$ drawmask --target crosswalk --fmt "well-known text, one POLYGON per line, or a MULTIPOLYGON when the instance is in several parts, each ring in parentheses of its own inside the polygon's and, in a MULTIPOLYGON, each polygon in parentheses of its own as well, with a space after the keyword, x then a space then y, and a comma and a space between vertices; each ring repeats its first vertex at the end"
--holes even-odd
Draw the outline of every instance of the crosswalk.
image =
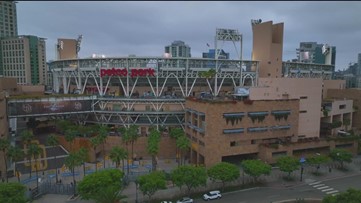
POLYGON ((320 190, 322 192, 327 193, 325 194, 330 195, 334 196, 338 194, 339 192, 339 191, 324 184, 320 181, 316 181, 318 182, 314 182, 307 184, 309 185, 316 189, 320 190))

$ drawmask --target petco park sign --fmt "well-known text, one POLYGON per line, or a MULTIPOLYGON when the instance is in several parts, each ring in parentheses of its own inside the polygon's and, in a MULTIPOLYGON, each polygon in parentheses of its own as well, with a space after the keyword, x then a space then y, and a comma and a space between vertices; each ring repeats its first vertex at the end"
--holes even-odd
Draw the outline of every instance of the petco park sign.
POLYGON ((138 77, 155 76, 155 70, 151 68, 144 68, 130 69, 128 73, 128 70, 125 68, 113 68, 109 69, 101 69, 100 72, 100 77, 109 76, 122 76, 124 77, 129 75, 131 77, 138 77))

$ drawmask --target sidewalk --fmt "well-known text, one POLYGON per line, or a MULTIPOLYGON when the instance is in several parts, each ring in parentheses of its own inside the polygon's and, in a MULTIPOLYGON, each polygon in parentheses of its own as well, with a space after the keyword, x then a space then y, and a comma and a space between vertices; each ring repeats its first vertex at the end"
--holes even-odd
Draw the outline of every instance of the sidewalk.
MULTIPOLYGON (((318 171, 322 174, 318 176, 313 175, 312 172, 316 171, 315 167, 307 166, 304 167, 303 180, 300 182, 300 170, 295 171, 292 173, 293 181, 287 181, 282 178, 287 174, 282 172, 277 168, 273 168, 271 174, 268 176, 262 176, 258 179, 265 184, 265 187, 279 188, 292 187, 317 181, 337 178, 359 174, 361 174, 361 156, 358 156, 353 159, 352 163, 345 163, 344 166, 349 170, 345 171, 338 169, 337 170, 335 165, 331 165, 333 171, 329 172, 328 166, 321 167, 318 171)), ((179 188, 172 185, 168 185, 168 189, 157 191, 155 195, 151 198, 156 199, 169 200, 186 193, 183 189, 181 192, 179 188)), ((139 189, 137 190, 134 182, 130 182, 128 186, 123 190, 122 194, 127 196, 127 198, 123 200, 129 203, 134 203, 137 198, 139 202, 148 197, 144 197, 139 189)), ((32 202, 37 203, 45 203, 49 202, 54 203, 61 203, 66 202, 69 197, 68 195, 62 195, 48 194, 32 202)), ((168 172, 178 166, 174 159, 172 160, 159 160, 158 165, 160 169, 168 172)), ((241 171, 241 176, 238 180, 228 185, 242 185, 242 181, 246 184, 253 181, 252 177, 246 175, 243 176, 241 171)), ((209 181, 206 187, 197 188, 196 192, 200 192, 218 188, 220 187, 220 183, 213 183, 209 181)), ((87 201, 79 199, 71 202, 78 203, 94 203, 94 201, 87 201)), ((133 170, 134 172, 148 170, 145 164, 143 166, 133 170)), ((66 177, 61 180, 71 183, 72 177, 66 177)), ((80 175, 76 178, 77 182, 81 180, 83 175, 80 167, 80 175)), ((148 164, 151 160, 147 160, 148 164)))

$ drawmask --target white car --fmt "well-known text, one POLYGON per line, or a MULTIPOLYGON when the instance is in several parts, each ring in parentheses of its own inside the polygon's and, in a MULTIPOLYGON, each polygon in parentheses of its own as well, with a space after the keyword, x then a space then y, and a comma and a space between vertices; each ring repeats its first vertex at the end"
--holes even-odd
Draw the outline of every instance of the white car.
POLYGON ((160 203, 173 203, 170 201, 163 201, 160 203))
POLYGON ((188 197, 183 197, 182 199, 177 201, 177 203, 193 203, 193 199, 192 199, 188 197))
POLYGON ((203 199, 207 201, 209 200, 218 199, 222 197, 221 193, 219 193, 221 192, 217 190, 215 191, 211 191, 203 195, 203 199))

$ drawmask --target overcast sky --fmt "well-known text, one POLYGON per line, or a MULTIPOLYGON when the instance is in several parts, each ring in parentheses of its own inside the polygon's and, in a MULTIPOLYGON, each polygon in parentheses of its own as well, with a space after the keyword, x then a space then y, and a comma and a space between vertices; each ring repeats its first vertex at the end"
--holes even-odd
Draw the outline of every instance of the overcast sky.
MULTIPOLYGON (((192 57, 201 57, 202 53, 208 50, 207 43, 214 48, 214 40, 216 28, 236 29, 243 34, 243 59, 251 60, 252 44, 252 36, 251 19, 262 19, 263 22, 284 23, 284 31, 283 62, 296 57, 296 50, 301 42, 314 42, 336 46, 336 69, 342 69, 347 68, 350 62, 357 62, 357 56, 361 51, 361 2, 252 2, 240 1, 222 2, 218 1, 190 2, 155 2, 123 1, 103 2, 98 1, 82 2, 65 1, 53 2, 26 2, 18 1, 17 5, 18 25, 18 35, 34 35, 47 38, 47 60, 55 60, 55 45, 58 38, 67 38, 76 39, 80 33, 83 37, 79 54, 81 58, 89 57, 93 54, 103 54, 107 56, 126 56, 133 54, 140 56, 162 56, 165 45, 169 45, 175 40, 182 40, 191 47, 192 57)), ((231 53, 232 59, 237 56, 237 51, 231 42, 227 42, 222 46, 226 51, 231 53)), ((236 47, 239 53, 239 43, 236 47)))

